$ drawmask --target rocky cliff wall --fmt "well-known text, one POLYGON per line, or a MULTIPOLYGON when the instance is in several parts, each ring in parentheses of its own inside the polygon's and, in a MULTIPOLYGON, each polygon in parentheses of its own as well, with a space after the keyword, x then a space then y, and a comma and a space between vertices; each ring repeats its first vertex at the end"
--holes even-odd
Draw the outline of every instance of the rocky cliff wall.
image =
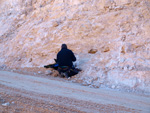
POLYGON ((4 64, 10 67, 42 67, 43 65, 53 63, 57 53, 60 49, 61 43, 66 43, 70 49, 74 52, 77 57, 77 62, 74 63, 84 70, 77 76, 79 76, 78 80, 83 80, 84 84, 99 87, 105 86, 120 89, 123 87, 130 87, 130 89, 141 89, 150 92, 150 43, 150 0, 5 0, 1 0, 0 3, 1 7, 0 8, 0 62, 2 66, 4 64))

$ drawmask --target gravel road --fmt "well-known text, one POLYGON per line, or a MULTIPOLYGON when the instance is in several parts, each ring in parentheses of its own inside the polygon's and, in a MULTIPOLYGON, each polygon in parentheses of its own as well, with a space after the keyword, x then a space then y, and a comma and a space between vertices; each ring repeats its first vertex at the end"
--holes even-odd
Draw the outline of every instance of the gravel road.
POLYGON ((143 95, 139 94, 122 92, 106 89, 96 89, 81 85, 76 83, 72 83, 72 82, 66 79, 64 80, 57 80, 55 79, 47 78, 40 76, 36 76, 20 74, 12 72, 4 71, 0 71, 0 113, 56 113, 110 113, 124 113, 128 112, 133 113, 150 113, 150 95, 143 95))

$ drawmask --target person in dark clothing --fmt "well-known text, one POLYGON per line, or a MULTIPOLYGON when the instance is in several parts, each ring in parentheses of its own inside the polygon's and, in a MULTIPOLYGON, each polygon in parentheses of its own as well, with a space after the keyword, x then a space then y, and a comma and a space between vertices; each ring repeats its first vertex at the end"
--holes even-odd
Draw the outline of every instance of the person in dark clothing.
MULTIPOLYGON (((58 70, 61 75, 61 72, 63 72, 63 69, 61 68, 64 68, 64 71, 68 72, 66 71, 74 67, 73 64, 74 61, 76 61, 76 58, 74 54, 71 50, 68 49, 66 44, 62 44, 61 49, 58 53, 57 56, 57 62, 59 66, 59 69, 58 70)), ((70 76, 67 75, 63 75, 68 78, 70 76)))
POLYGON ((73 66, 73 62, 76 61, 76 58, 74 54, 71 50, 67 49, 67 45, 66 44, 62 44, 61 49, 62 50, 58 52, 57 57, 57 62, 59 65, 60 66, 67 66, 72 67, 73 66))
POLYGON ((66 44, 62 44, 61 49, 58 53, 57 55, 57 59, 53 59, 55 60, 55 63, 54 64, 44 65, 44 68, 50 68, 54 69, 58 71, 61 77, 65 77, 69 79, 71 77, 77 74, 81 71, 82 71, 81 69, 77 68, 73 65, 73 62, 76 61, 76 58, 74 54, 71 50, 68 49, 66 44))

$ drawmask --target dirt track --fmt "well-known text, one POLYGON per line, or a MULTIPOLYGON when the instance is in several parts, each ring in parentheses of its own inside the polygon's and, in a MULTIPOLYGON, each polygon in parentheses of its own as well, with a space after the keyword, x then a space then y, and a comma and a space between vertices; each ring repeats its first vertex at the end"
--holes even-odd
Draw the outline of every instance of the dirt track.
POLYGON ((35 76, 19 74, 11 72, 4 71, 0 71, 0 112, 5 113, 11 113, 9 112, 16 113, 27 113, 25 112, 31 113, 38 112, 42 113, 59 112, 78 113, 82 112, 93 113, 103 112, 108 113, 116 112, 118 113, 123 112, 121 113, 129 112, 136 113, 140 112, 141 113, 150 113, 150 96, 140 95, 129 93, 112 91, 112 90, 97 89, 91 88, 74 83, 71 82, 67 80, 59 80, 47 78, 40 76, 35 76), (5 106, 5 103, 9 103, 10 104, 5 106))

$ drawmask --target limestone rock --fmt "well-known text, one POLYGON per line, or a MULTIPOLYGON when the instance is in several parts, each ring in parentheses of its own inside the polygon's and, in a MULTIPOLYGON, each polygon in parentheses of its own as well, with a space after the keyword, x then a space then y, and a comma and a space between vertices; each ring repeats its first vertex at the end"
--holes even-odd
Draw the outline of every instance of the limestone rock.
MULTIPOLYGON (((1 68, 6 68, 4 65, 11 68, 20 67, 41 67, 47 63, 51 64, 54 63, 54 58, 56 58, 57 53, 60 49, 62 43, 66 43, 69 49, 73 50, 77 58, 76 64, 83 70, 79 78, 88 76, 93 77, 99 77, 104 76, 101 84, 105 85, 105 82, 109 82, 109 86, 120 84, 128 86, 134 81, 131 77, 136 77, 138 81, 141 80, 142 82, 138 83, 137 88, 148 91, 150 91, 149 79, 148 78, 150 74, 148 70, 150 66, 150 45, 149 41, 150 31, 149 33, 150 25, 150 1, 134 0, 64 0, 17 0, 1 0, 0 4, 0 62, 1 68), (88 54, 88 52, 93 54, 95 55, 88 54)), ((93 83, 90 78, 87 78, 88 85, 93 83)), ((57 76, 60 74, 56 73, 52 76, 57 76)), ((51 71, 46 73, 51 74, 51 71)))
POLYGON ((51 75, 52 73, 52 71, 48 70, 46 70, 45 73, 47 75, 51 75))
POLYGON ((7 103, 3 103, 2 106, 9 106, 10 104, 8 101, 7 103))

